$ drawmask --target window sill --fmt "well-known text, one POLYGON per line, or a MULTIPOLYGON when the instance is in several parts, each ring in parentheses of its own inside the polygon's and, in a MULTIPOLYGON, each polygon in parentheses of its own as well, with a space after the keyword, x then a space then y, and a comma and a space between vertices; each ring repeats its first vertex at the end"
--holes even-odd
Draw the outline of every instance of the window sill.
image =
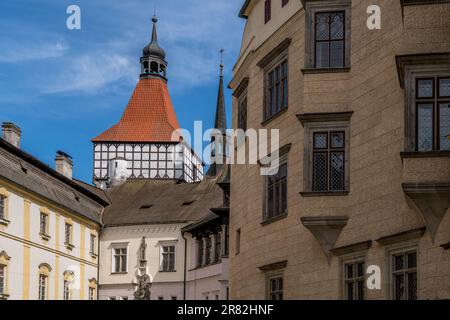
POLYGON ((111 275, 124 275, 129 273, 125 271, 126 272, 111 272, 111 275))
POLYGON ((49 241, 51 238, 51 236, 47 234, 43 233, 39 233, 40 236, 42 240, 47 241, 49 241))
POLYGON ((271 122, 287 112, 288 108, 289 107, 287 107, 282 110, 268 118, 263 120, 261 123, 262 126, 264 127, 268 125, 271 122))
POLYGON ((306 68, 301 70, 302 73, 305 74, 314 74, 333 73, 346 73, 350 72, 351 69, 349 67, 345 67, 343 68, 306 68))
POLYGON ((10 221, 6 219, 2 218, 0 218, 0 225, 7 226, 9 225, 10 221))
POLYGON ((158 272, 163 273, 175 273, 178 271, 174 270, 170 271, 161 270, 158 272))
POLYGON ((413 151, 405 152, 401 152, 400 155, 402 159, 409 158, 426 158, 445 157, 450 157, 450 151, 444 150, 446 151, 431 151, 423 152, 413 151))
POLYGON ((315 192, 309 191, 307 192, 300 192, 300 195, 304 197, 333 197, 344 196, 348 196, 350 192, 349 191, 331 192, 315 192))
POLYGON ((74 245, 69 243, 65 243, 66 248, 69 250, 73 250, 74 249, 74 245))
POLYGON ((216 261, 216 262, 205 265, 195 267, 195 268, 188 270, 189 271, 194 271, 198 270, 212 266, 214 266, 222 263, 222 261, 216 261))
POLYGON ((287 211, 286 213, 282 214, 272 218, 265 220, 262 222, 261 223, 262 226, 264 226, 277 222, 277 221, 285 219, 288 215, 287 211))
POLYGON ((90 252, 91 257, 94 259, 95 259, 99 256, 98 255, 92 252, 90 252))

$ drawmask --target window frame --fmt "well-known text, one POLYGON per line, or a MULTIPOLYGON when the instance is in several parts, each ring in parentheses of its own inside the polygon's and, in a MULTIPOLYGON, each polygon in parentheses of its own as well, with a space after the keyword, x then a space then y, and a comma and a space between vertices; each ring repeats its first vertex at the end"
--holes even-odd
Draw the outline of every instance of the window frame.
POLYGON ((0 267, 3 268, 3 289, 0 293, 0 300, 4 300, 8 298, 9 296, 9 263, 11 258, 9 257, 5 251, 1 251, 0 254, 0 267))
MULTIPOLYGON (((386 253, 388 258, 386 259, 387 267, 387 280, 386 282, 388 287, 387 291, 389 295, 389 299, 395 300, 395 291, 394 272, 395 272, 393 268, 394 256, 401 254, 405 255, 412 252, 416 252, 416 265, 415 269, 416 277, 416 299, 420 299, 419 294, 420 281, 419 274, 420 265, 419 261, 420 257, 419 252, 419 246, 416 241, 408 245, 399 245, 388 248, 386 253)), ((407 289, 407 282, 405 278, 405 295, 408 295, 407 289)), ((408 269, 402 269, 401 273, 406 274, 408 269)), ((410 300, 408 299, 402 299, 405 300, 410 300)))
MULTIPOLYGON (((128 273, 129 255, 129 244, 127 243, 113 243, 115 244, 111 244, 111 274, 124 274, 128 273), (115 250, 125 250, 125 262, 124 267, 125 265, 125 271, 123 271, 123 268, 120 268, 121 267, 123 267, 123 259, 119 258, 119 266, 119 271, 116 271, 117 269, 115 258, 116 257, 115 250)), ((119 254, 119 256, 123 256, 123 254, 119 254)))
POLYGON ((47 241, 51 238, 49 234, 50 226, 50 213, 48 209, 46 208, 41 208, 40 211, 39 230, 39 234, 43 240, 47 241), (44 216, 45 218, 45 222, 44 229, 46 230, 42 230, 42 220, 44 216))
POLYGON ((446 104, 450 105, 450 96, 440 96, 440 88, 439 84, 441 79, 450 79, 450 70, 447 76, 434 76, 430 75, 426 77, 421 77, 419 76, 415 77, 415 91, 414 96, 415 104, 414 108, 415 116, 415 152, 431 152, 450 151, 450 150, 441 150, 440 131, 440 108, 441 104, 446 104), (419 150, 419 106, 428 104, 432 105, 432 150, 419 150), (419 81, 423 80, 431 80, 433 92, 431 97, 419 97, 419 81))
POLYGON ((49 300, 49 288, 50 274, 52 270, 50 266, 51 265, 45 264, 47 263, 43 263, 39 265, 38 278, 38 300, 49 300), (45 280, 43 287, 42 285, 42 280, 45 280))
MULTIPOLYGON (((342 300, 349 300, 347 297, 347 288, 346 284, 349 282, 353 282, 354 286, 354 292, 353 296, 355 296, 357 287, 357 283, 362 279, 364 284, 363 288, 363 299, 353 299, 350 301, 358 301, 367 299, 367 287, 366 285, 367 277, 366 273, 367 263, 365 255, 357 255, 350 258, 345 258, 341 259, 340 263, 340 267, 341 271, 340 274, 341 282, 340 280, 341 286, 341 296, 342 300), (361 263, 363 263, 363 276, 358 276, 357 274, 352 278, 347 278, 346 273, 346 266, 350 264, 356 266, 361 263)), ((358 271, 355 269, 356 273, 358 271)))
POLYGON ((71 250, 74 248, 73 241, 74 226, 72 221, 70 220, 65 220, 64 229, 64 245, 65 245, 67 249, 71 250), (69 231, 69 234, 67 234, 67 231, 69 231))
POLYGON ((2 225, 6 226, 10 223, 9 218, 9 192, 4 187, 0 187, 0 198, 3 199, 3 208, 2 213, 0 216, 0 225, 2 225))
POLYGON ((160 266, 159 271, 162 272, 168 273, 172 272, 176 272, 176 251, 177 253, 176 247, 176 243, 174 242, 167 242, 165 243, 160 243, 160 266), (168 256, 173 255, 173 268, 170 268, 170 259, 167 263, 168 268, 165 268, 165 263, 164 265, 165 257, 170 257, 168 256), (173 248, 173 252, 164 252, 164 248, 173 248))
POLYGON ((245 132, 247 131, 248 121, 248 102, 247 89, 244 89, 244 90, 239 96, 237 100, 238 106, 238 113, 237 115, 238 119, 237 124, 237 128, 242 130, 245 132), (245 108, 243 108, 243 103, 245 100, 245 108), (245 110, 245 112, 242 111, 245 110))
POLYGON ((289 65, 288 48, 285 48, 280 54, 264 67, 263 71, 264 73, 264 82, 263 105, 263 117, 262 124, 265 125, 273 119, 287 111, 289 107, 289 65), (271 111, 272 107, 271 103, 269 102, 270 98, 270 81, 269 77, 272 72, 274 73, 273 97, 276 99, 275 89, 279 86, 280 107, 277 111, 278 107, 276 101, 273 102, 274 112, 271 111), (283 95, 284 89, 283 84, 285 80, 286 84, 286 91, 283 95), (286 72, 283 77, 283 66, 286 66, 286 72), (277 81, 275 72, 279 70, 278 76, 279 78, 277 81))
POLYGON ((278 271, 273 271, 267 272, 265 276, 266 280, 266 297, 265 297, 267 301, 282 301, 284 298, 284 287, 285 283, 284 278, 284 270, 276 270, 278 271), (282 288, 277 291, 272 291, 271 288, 271 281, 281 280, 281 287, 282 288), (273 299, 270 297, 274 294, 278 296, 281 295, 281 299, 273 299))
MULTIPOLYGON (((415 152, 419 153, 436 152, 448 152, 448 150, 434 150, 434 145, 432 151, 418 151, 418 119, 417 115, 418 111, 418 100, 417 83, 418 79, 435 78, 433 79, 450 78, 450 61, 441 63, 431 64, 428 60, 423 63, 410 64, 400 61, 402 57, 397 58, 397 63, 399 71, 400 81, 405 91, 405 142, 404 146, 405 152, 415 152)), ((440 119, 436 118, 436 113, 433 116, 433 126, 435 125, 435 121, 440 119)), ((433 140, 436 139, 434 132, 433 134, 433 140)), ((444 100, 450 101, 450 98, 445 98, 444 100)), ((435 86, 435 91, 439 89, 435 86)))
POLYGON ((332 0, 322 1, 304 0, 305 4, 305 11, 306 15, 305 22, 306 23, 305 30, 305 68, 303 71, 308 71, 313 70, 316 72, 337 72, 349 69, 351 65, 351 0, 332 0), (337 12, 342 10, 344 13, 344 56, 343 67, 316 68, 316 14, 321 13, 330 13, 337 12))
POLYGON ((346 119, 332 119, 320 121, 304 121, 304 152, 303 169, 304 191, 300 193, 305 196, 343 195, 347 195, 350 191, 350 118, 346 119), (344 191, 314 191, 313 178, 314 174, 313 170, 314 138, 314 134, 322 132, 344 132, 344 181, 344 191))
POLYGON ((273 177, 275 175, 269 176, 264 176, 264 198, 263 213, 263 217, 262 224, 268 224, 277 221, 284 218, 288 215, 288 206, 289 200, 288 198, 289 190, 288 186, 289 182, 289 172, 288 153, 279 155, 279 169, 276 175, 278 180, 273 186, 278 185, 280 193, 280 197, 277 201, 275 198, 273 199, 274 203, 278 202, 280 209, 284 199, 286 208, 285 208, 284 212, 273 213, 269 213, 269 207, 268 203, 269 197, 269 183, 270 177, 273 177), (286 176, 284 177, 279 176, 281 173, 281 167, 286 166, 286 176), (285 185, 285 195, 282 194, 283 184, 285 185))
POLYGON ((97 235, 91 232, 90 235, 90 246, 89 244, 90 250, 90 255, 94 258, 98 257, 97 256, 97 250, 96 245, 97 235))

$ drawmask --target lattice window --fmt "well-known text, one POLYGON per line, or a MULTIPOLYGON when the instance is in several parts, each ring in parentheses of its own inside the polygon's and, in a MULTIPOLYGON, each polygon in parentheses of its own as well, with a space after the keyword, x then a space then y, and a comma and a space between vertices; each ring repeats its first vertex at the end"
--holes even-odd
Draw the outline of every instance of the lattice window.
POLYGON ((353 262, 344 264, 344 294, 346 300, 364 300, 365 294, 365 265, 364 261, 357 261, 353 262))
POLYGON ((416 122, 417 126, 416 133, 416 145, 417 151, 450 150, 450 78, 430 77, 432 78, 420 78, 416 80, 416 103, 417 111, 416 122))
POLYGON ((312 155, 313 159, 313 191, 317 192, 340 191, 345 191, 345 131, 329 131, 327 132, 315 132, 313 135, 313 151, 312 155))
POLYGON ((345 64, 345 11, 338 11, 336 12, 324 12, 316 13, 315 18, 315 68, 342 68, 345 64))
POLYGON ((396 300, 417 300, 417 252, 415 249, 410 251, 403 252, 394 254, 392 254, 391 259, 392 284, 393 298, 396 300))

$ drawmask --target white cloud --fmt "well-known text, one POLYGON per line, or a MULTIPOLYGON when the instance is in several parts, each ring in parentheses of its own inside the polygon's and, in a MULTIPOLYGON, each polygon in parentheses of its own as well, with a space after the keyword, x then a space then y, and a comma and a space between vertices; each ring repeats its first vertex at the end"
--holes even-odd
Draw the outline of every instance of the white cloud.
POLYGON ((28 44, 20 43, 13 43, 10 41, 6 41, 8 42, 2 44, 2 50, 0 53, 0 63, 14 63, 55 58, 63 56, 65 52, 69 49, 68 45, 64 43, 59 41, 50 43, 51 42, 33 44, 35 43, 28 44))
POLYGON ((94 53, 89 55, 84 55, 73 60, 66 61, 66 66, 59 75, 44 87, 44 93, 48 94, 61 93, 69 93, 82 92, 91 94, 113 82, 120 80, 131 81, 136 78, 137 71, 128 57, 118 54, 106 54, 94 53))

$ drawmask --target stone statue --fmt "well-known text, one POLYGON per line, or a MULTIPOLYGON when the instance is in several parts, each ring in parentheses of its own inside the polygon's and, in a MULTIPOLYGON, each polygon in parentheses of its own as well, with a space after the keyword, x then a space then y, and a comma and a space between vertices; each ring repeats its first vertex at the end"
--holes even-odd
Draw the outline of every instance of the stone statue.
POLYGON ((151 283, 150 276, 146 274, 145 274, 141 276, 137 276, 137 281, 138 283, 137 288, 134 294, 135 301, 136 300, 150 300, 150 293, 151 283))

